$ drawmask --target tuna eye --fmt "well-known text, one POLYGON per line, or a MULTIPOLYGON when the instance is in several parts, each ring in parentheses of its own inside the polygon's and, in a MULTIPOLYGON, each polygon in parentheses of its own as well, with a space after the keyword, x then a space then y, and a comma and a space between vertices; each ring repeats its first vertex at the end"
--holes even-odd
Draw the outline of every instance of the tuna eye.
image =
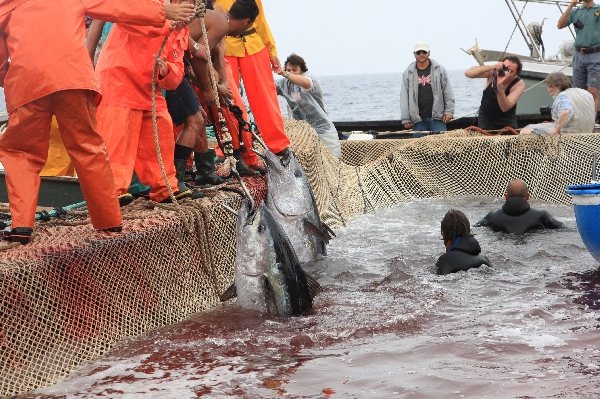
POLYGON ((265 225, 263 224, 259 224, 258 228, 258 232, 260 233, 264 233, 266 229, 265 225))
POLYGON ((294 173, 295 177, 298 178, 302 177, 302 172, 299 170, 295 170, 294 173))

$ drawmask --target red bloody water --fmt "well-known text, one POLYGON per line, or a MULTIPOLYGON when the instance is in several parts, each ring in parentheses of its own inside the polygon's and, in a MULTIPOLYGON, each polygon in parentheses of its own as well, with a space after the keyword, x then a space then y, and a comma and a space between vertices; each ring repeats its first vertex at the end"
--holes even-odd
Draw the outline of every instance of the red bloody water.
POLYGON ((353 219, 329 247, 329 258, 304 267, 321 282, 325 291, 315 299, 314 308, 305 316, 286 319, 268 317, 227 304, 189 318, 183 322, 119 344, 109 355, 81 367, 57 384, 20 398, 461 398, 596 398, 600 392, 600 349, 598 343, 600 275, 597 262, 586 251, 577 232, 572 207, 534 202, 532 206, 545 208, 567 225, 564 229, 512 237, 480 228, 472 229, 493 266, 445 276, 434 275, 434 263, 444 250, 439 234, 439 222, 448 208, 462 209, 473 223, 503 204, 491 198, 465 198, 420 200, 353 219))

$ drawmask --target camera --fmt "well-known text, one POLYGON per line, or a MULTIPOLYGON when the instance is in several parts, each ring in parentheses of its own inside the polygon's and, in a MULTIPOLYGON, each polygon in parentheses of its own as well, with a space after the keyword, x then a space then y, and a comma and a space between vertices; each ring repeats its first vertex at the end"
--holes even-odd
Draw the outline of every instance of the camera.
POLYGON ((508 70, 508 68, 505 64, 502 69, 498 71, 498 75, 501 76, 505 76, 505 75, 508 70))
POLYGON ((572 24, 576 27, 576 28, 580 30, 584 28, 584 24, 579 20, 578 20, 572 24))

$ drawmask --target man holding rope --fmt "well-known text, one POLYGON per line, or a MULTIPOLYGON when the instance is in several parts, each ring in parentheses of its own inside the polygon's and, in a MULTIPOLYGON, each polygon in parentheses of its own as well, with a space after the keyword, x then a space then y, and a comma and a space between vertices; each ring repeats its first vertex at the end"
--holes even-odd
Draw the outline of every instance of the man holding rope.
POLYGON ((96 104, 100 91, 85 44, 85 15, 109 21, 161 27, 166 19, 189 20, 194 14, 193 5, 182 6, 150 0, 131 0, 124 2, 120 0, 63 0, 59 1, 37 0, 2 0, 0 5, 0 79, 5 89, 9 119, 8 128, 0 140, 0 159, 6 170, 6 180, 12 219, 11 230, 4 233, 4 239, 24 243, 29 243, 33 231, 40 181, 39 174, 46 162, 52 116, 56 115, 65 146, 75 165, 94 229, 112 232, 121 231, 122 218, 109 162, 104 142, 96 130, 96 104), (40 31, 52 34, 39 35, 40 31))
MULTIPOLYGON (((174 163, 175 147, 172 122, 161 89, 156 90, 155 102, 156 110, 156 127, 160 152, 160 159, 155 141, 152 111, 152 83, 154 78, 159 87, 168 90, 176 90, 184 77, 183 54, 188 48, 186 22, 167 21, 162 27, 138 27, 120 22, 114 25, 100 55, 96 68, 102 88, 103 98, 98 109, 98 130, 106 142, 115 181, 116 190, 122 201, 132 195, 127 193, 134 169, 141 183, 151 187, 150 199, 157 202, 171 202, 170 191, 177 200, 199 197, 201 193, 194 193, 183 185, 179 188, 174 163), (162 53, 157 54, 164 40, 173 35, 162 53), (157 74, 153 77, 153 69, 156 61, 158 66, 157 74), (162 173, 161 161, 165 171, 167 183, 162 173)), ((171 0, 172 3, 191 5, 188 0, 171 0)))

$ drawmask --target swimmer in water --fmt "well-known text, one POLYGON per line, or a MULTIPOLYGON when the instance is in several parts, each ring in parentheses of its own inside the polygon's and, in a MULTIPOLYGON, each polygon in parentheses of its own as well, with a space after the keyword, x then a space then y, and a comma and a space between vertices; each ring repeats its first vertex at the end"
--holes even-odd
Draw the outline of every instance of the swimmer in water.
POLYGON ((463 212, 452 209, 446 213, 441 222, 441 234, 447 252, 439 258, 436 264, 437 270, 437 274, 442 275, 453 273, 479 267, 484 264, 490 266, 491 264, 486 256, 481 253, 481 248, 478 242, 472 235, 468 218, 463 212))
POLYGON ((547 228, 552 229, 560 228, 563 224, 559 221, 555 219, 546 211, 531 208, 528 202, 530 196, 527 184, 521 180, 513 180, 508 184, 505 195, 506 201, 501 209, 488 213, 485 217, 475 225, 476 227, 485 226, 489 227, 494 231, 501 231, 505 233, 522 234, 528 231, 547 228))

